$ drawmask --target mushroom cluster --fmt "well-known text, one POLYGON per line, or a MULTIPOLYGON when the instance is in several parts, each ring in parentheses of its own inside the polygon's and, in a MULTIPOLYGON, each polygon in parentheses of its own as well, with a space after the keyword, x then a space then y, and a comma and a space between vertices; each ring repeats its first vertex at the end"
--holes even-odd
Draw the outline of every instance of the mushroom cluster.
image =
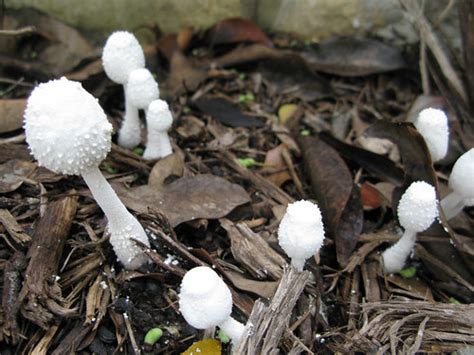
POLYGON ((148 246, 148 238, 143 228, 136 219, 125 207, 100 171, 98 166, 108 153, 111 147, 112 126, 107 120, 105 113, 95 98, 82 88, 80 83, 63 78, 41 84, 34 89, 28 99, 24 119, 24 125, 27 144, 40 165, 60 174, 75 175, 81 175, 91 191, 94 197, 108 219, 108 230, 110 234, 110 242, 120 262, 128 269, 135 269, 147 262, 147 257, 143 252, 131 239, 135 239, 148 246))
POLYGON ((156 146, 172 147, 167 134, 156 134, 157 120, 163 118, 166 122, 158 125, 162 127, 166 127, 166 131, 171 127, 172 117, 168 107, 161 106, 163 110, 167 110, 166 114, 157 115, 156 113, 148 114, 150 105, 159 99, 159 88, 158 84, 149 70, 145 68, 145 57, 142 49, 138 41, 133 34, 125 31, 118 31, 111 34, 107 40, 102 53, 102 60, 105 72, 111 80, 124 86, 125 104, 125 114, 122 126, 119 132, 118 142, 121 147, 131 149, 139 145, 141 141, 141 132, 139 116, 139 110, 145 110, 148 131, 147 140, 147 146, 153 146, 144 157, 148 159, 157 159, 172 153, 172 149, 166 149, 166 154, 158 153, 156 146), (167 123, 171 116, 171 124, 167 123))

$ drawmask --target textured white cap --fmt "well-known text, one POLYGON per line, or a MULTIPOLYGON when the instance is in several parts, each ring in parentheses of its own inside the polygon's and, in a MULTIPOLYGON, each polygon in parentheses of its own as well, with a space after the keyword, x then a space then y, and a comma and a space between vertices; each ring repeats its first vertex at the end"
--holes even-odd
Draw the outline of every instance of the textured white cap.
POLYGON ((432 157, 433 161, 437 161, 443 159, 446 155, 448 150, 449 136, 448 118, 442 110, 432 108, 428 108, 421 111, 414 123, 415 126, 419 132, 424 138, 432 157))
POLYGON ((230 290, 221 278, 209 267, 200 266, 192 269, 186 273, 182 281, 179 302, 180 310, 187 323, 198 329, 205 329, 219 325, 229 318, 232 310, 232 296, 230 290))
POLYGON ((398 214, 398 218, 401 226, 407 230, 413 231, 417 233, 426 230, 438 216, 438 210, 435 187, 423 181, 418 181, 411 184, 402 196, 399 202, 397 210, 398 214))
POLYGON ((83 89, 80 83, 68 80, 64 77, 58 80, 54 80, 41 84, 34 89, 28 99, 24 117, 26 121, 24 125, 26 136, 26 140, 32 153, 41 165, 57 173, 78 175, 87 168, 98 165, 105 158, 111 147, 111 141, 112 125, 108 122, 105 114, 96 98, 83 89))
POLYGON ((149 129, 160 131, 166 131, 170 129, 173 122, 173 118, 168 105, 165 100, 158 99, 153 101, 152 101, 148 107, 147 118, 147 125, 149 129))
POLYGON ((103 67, 107 75, 111 80, 120 84, 125 84, 128 80, 129 75, 133 70, 145 67, 145 59, 143 50, 135 36, 131 33, 124 31, 118 31, 113 33, 109 36, 103 49, 102 58, 103 67))
POLYGON ((158 84, 153 77, 151 73, 148 69, 143 68, 139 69, 135 69, 130 73, 128 81, 126 85, 127 94, 130 101, 134 106, 140 109, 145 109, 154 100, 158 99, 159 95, 159 91, 158 84))
POLYGON ((302 271, 305 260, 317 253, 323 244, 324 238, 324 230, 321 213, 317 205, 309 201, 301 200, 288 205, 286 212, 279 226, 278 233, 279 244, 292 260, 293 265, 300 271, 302 271))
POLYGON ((464 205, 470 206, 474 205, 474 148, 472 148, 466 152, 460 157, 458 159, 454 165, 451 174, 449 178, 449 187, 459 195, 463 198, 464 205))

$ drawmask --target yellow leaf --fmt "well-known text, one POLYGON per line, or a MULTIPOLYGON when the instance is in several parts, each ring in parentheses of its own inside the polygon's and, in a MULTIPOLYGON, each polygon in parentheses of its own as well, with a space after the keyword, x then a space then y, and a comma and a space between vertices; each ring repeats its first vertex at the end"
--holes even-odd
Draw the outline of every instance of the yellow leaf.
POLYGON ((191 346, 184 352, 180 355, 221 355, 222 351, 221 347, 221 343, 217 340, 213 339, 204 339, 195 343, 191 346))
POLYGON ((285 124, 289 119, 291 119, 296 112, 298 108, 298 105, 294 104, 285 104, 279 107, 278 113, 279 121, 281 124, 285 124))

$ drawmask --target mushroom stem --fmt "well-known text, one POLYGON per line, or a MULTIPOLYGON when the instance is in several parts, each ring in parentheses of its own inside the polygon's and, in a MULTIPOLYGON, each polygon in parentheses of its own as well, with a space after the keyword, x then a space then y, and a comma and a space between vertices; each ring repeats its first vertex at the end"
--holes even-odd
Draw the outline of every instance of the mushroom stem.
POLYGON ((458 214, 463 210, 464 206, 465 205, 463 201, 462 196, 453 191, 452 191, 440 201, 440 205, 444 212, 446 219, 448 220, 452 218, 458 214))
POLYGON ((91 191, 94 198, 106 216, 108 221, 108 228, 111 236, 110 241, 119 260, 129 269, 135 269, 143 265, 147 258, 143 252, 131 239, 135 239, 146 245, 149 245, 148 238, 142 226, 137 220, 126 208, 108 182, 100 171, 98 167, 92 167, 84 171, 81 175, 91 191))
POLYGON ((172 149, 169 137, 167 131, 161 131, 150 129, 148 129, 147 136, 147 144, 143 156, 144 158, 149 160, 162 158, 171 154, 172 154, 172 149))
POLYGON ((295 271, 301 272, 303 271, 306 260, 307 259, 301 258, 297 258, 293 257, 291 260, 291 262, 292 266, 297 270, 295 271))
POLYGON ((128 149, 132 149, 140 144, 141 138, 140 122, 139 117, 138 109, 134 106, 129 98, 129 95, 127 95, 126 84, 124 84, 125 110, 124 119, 121 127, 119 131, 118 143, 121 146, 128 149))
POLYGON ((406 260, 410 254, 415 244, 416 238, 417 233, 413 231, 409 230, 405 230, 401 238, 392 246, 384 251, 382 255, 383 262, 384 268, 386 272, 391 273, 397 272, 403 269, 406 260))
POLYGON ((237 343, 243 334, 245 329, 245 325, 244 325, 233 318, 229 316, 229 318, 219 325, 219 326, 225 333, 225 334, 231 338, 233 343, 237 343))

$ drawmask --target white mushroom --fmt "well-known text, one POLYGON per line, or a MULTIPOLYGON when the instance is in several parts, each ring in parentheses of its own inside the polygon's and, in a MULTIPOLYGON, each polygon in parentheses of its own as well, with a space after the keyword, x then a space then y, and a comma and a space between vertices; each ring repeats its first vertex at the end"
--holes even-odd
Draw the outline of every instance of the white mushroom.
POLYGON ((435 188, 426 182, 420 181, 412 183, 401 197, 397 210, 400 224, 404 229, 404 233, 398 242, 383 252, 382 257, 385 271, 391 273, 397 272, 403 269, 406 260, 414 247, 417 233, 421 232, 429 228, 438 215, 438 209, 435 188))
POLYGON ((424 139, 430 152, 433 162, 443 159, 447 154, 449 142, 449 134, 448 119, 446 115, 442 110, 431 108, 427 108, 420 112, 414 123, 415 126, 424 139))
POLYGON ((102 53, 102 60, 104 69, 107 75, 111 80, 124 86, 125 104, 125 114, 123 123, 119 133, 118 143, 123 147, 131 149, 138 145, 141 139, 138 111, 130 102, 127 93, 126 85, 131 72, 136 69, 145 68, 145 57, 142 49, 139 43, 133 34, 125 31, 119 31, 111 34, 107 40, 102 53))
POLYGON ((323 244, 324 238, 324 230, 321 213, 317 205, 309 201, 301 200, 288 205, 286 212, 279 226, 278 233, 278 240, 280 245, 291 259, 292 264, 298 271, 302 272, 306 260, 317 253, 323 244))
POLYGON ((131 103, 138 109, 141 109, 147 111, 148 107, 152 101, 159 98, 159 91, 158 84, 154 78, 149 70, 145 68, 142 68, 131 71, 127 84, 127 94, 131 103))
POLYGON ((150 160, 162 158, 168 155, 172 154, 172 148, 167 131, 172 127, 173 118, 167 103, 164 101, 159 99, 151 102, 148 109, 146 118, 147 122, 147 144, 144 152, 143 157, 150 160))
POLYGON ((130 214, 99 170, 98 166, 110 150, 112 126, 107 120, 104 112, 95 98, 82 88, 80 83, 62 78, 42 84, 35 88, 28 99, 25 114, 25 126, 26 140, 32 153, 40 165, 60 174, 81 175, 90 189, 97 202, 107 217, 111 243, 118 258, 127 269, 135 269, 141 266, 147 259, 146 255, 129 238, 133 238, 149 246, 148 237, 139 222, 130 214))
POLYGON ((443 210, 445 215, 448 220, 460 213, 465 206, 474 206, 474 148, 471 149, 458 158, 458 159, 454 165, 448 182, 449 186, 452 191, 445 197, 441 200, 440 204, 443 210))
POLYGON ((212 327, 219 326, 234 342, 238 341, 244 332, 245 326, 231 317, 232 305, 232 296, 230 290, 224 282, 211 268, 202 266, 191 269, 186 273, 182 281, 179 297, 179 302, 180 310, 187 323, 197 329, 208 329, 212 327))

